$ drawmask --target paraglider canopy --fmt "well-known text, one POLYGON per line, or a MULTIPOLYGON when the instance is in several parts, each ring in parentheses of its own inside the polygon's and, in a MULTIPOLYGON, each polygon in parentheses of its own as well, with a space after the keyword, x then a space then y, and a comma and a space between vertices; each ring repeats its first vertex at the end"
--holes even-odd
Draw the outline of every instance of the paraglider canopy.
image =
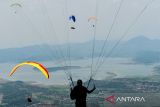
POLYGON ((92 16, 88 18, 88 22, 94 20, 92 21, 97 21, 97 17, 96 16, 92 16))
POLYGON ((49 74, 47 70, 44 66, 39 63, 35 62, 25 62, 21 63, 15 66, 11 71, 9 75, 10 76, 12 76, 14 72, 16 72, 17 69, 22 66, 27 65, 33 66, 40 70, 43 74, 45 77, 49 79, 49 74))
POLYGON ((9 6, 13 8, 14 8, 14 13, 16 14, 18 10, 18 8, 22 8, 22 5, 19 3, 14 3, 9 6))
POLYGON ((88 18, 88 22, 91 23, 92 27, 95 27, 95 24, 97 20, 97 17, 93 16, 92 16, 88 18))
POLYGON ((10 7, 22 7, 22 5, 18 3, 13 3, 15 4, 11 4, 10 7))
POLYGON ((69 16, 69 20, 70 20, 74 22, 76 22, 76 17, 74 15, 70 15, 72 16, 69 16))

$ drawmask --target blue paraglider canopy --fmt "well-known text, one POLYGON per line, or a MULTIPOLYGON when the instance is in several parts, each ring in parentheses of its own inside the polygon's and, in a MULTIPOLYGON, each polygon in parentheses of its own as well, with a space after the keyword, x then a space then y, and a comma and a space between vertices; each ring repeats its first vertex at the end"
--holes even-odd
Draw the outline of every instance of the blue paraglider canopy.
POLYGON ((76 19, 74 15, 71 15, 69 18, 69 20, 73 20, 71 21, 76 22, 76 19))

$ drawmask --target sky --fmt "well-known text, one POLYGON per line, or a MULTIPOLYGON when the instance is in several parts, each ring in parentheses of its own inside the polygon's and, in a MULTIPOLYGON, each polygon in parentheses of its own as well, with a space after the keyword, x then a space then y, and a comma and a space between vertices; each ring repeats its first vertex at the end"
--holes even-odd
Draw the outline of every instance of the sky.
MULTIPOLYGON (((104 40, 108 33, 114 18, 116 12, 122 0, 0 0, 0 48, 9 48, 20 47, 39 44, 63 44, 67 42, 74 43, 85 42, 93 39, 95 32, 96 40, 104 40), (88 18, 96 15, 97 19, 96 28, 91 27, 94 22, 88 22, 88 18), (69 21, 68 19, 70 15, 75 15, 77 20, 76 23, 69 21), (11 5, 16 3, 20 3, 22 7, 12 6, 11 5), (77 29, 74 30, 70 29, 71 26, 73 26, 77 29)), ((145 36, 152 39, 160 39, 160 34, 159 30, 160 26, 160 16, 159 12, 160 8, 160 0, 154 0, 148 7, 129 32, 124 39, 125 40, 141 35, 145 36)), ((123 0, 121 8, 114 25, 109 40, 117 40, 121 37, 128 27, 135 19, 140 12, 150 0, 123 0)))

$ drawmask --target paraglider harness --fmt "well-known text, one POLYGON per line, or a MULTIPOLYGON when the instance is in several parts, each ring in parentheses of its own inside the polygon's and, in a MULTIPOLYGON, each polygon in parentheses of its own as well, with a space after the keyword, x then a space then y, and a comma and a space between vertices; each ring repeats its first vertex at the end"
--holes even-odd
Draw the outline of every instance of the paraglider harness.
MULTIPOLYGON (((73 89, 75 86, 72 77, 70 74, 69 79, 72 82, 70 83, 70 89, 73 89)), ((90 85, 90 82, 94 80, 92 79, 92 75, 91 75, 86 88, 88 89, 89 86, 90 85)), ((93 82, 93 83, 95 83, 93 82)), ((95 85, 95 84, 94 85, 95 85)))

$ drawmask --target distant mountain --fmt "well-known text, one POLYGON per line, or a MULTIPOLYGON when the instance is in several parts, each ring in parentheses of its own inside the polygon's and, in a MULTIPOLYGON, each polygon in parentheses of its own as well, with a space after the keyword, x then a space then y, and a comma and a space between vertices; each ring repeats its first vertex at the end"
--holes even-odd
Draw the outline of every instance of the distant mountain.
MULTIPOLYGON (((38 45, 19 48, 0 49, 0 62, 12 62, 29 61, 33 61, 31 60, 38 61, 52 60, 63 59, 67 59, 67 44, 61 45, 51 46, 44 44, 42 45, 38 45)), ((117 46, 113 52, 110 57, 128 57, 133 58, 134 61, 140 63, 152 63, 159 62, 160 60, 160 47, 159 49, 160 44, 160 40, 153 40, 149 39, 144 36, 138 36, 136 37, 124 42, 122 42, 117 46)), ((78 43, 70 44, 70 55, 71 59, 78 59, 87 58, 91 57, 92 49, 93 47, 92 46, 93 42, 91 41, 87 41, 89 42, 82 43, 78 43)), ((95 43, 94 57, 98 57, 100 54, 104 41, 100 41, 96 40, 95 43)), ((116 43, 116 41, 108 41, 104 49, 107 50, 104 56, 107 56, 110 51, 116 43)))
POLYGON ((49 51, 48 46, 42 45, 43 46, 36 45, 38 46, 31 46, 19 48, 12 48, 4 49, 0 49, 0 62, 16 62, 30 60, 44 60, 49 59, 47 55, 47 52, 49 55, 49 51))
POLYGON ((149 39, 144 36, 140 36, 136 37, 128 41, 121 44, 115 51, 113 56, 116 57, 129 57, 133 58, 134 61, 138 63, 142 63, 146 64, 155 63, 160 61, 160 47, 159 49, 160 44, 160 40, 153 40, 149 39))

